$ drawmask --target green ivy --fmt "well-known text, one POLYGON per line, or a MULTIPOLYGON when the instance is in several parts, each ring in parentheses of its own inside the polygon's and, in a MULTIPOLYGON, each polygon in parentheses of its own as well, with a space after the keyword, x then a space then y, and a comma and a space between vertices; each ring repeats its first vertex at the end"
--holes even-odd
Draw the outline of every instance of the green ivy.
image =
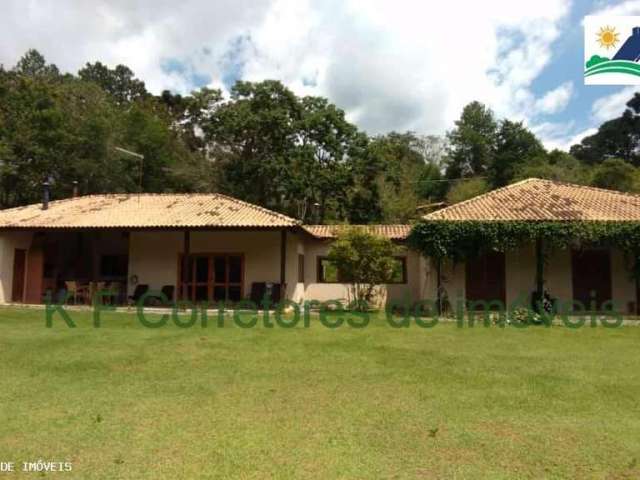
POLYGON ((467 260, 487 251, 507 251, 526 243, 532 243, 539 239, 543 241, 545 250, 556 248, 566 248, 593 245, 618 248, 635 259, 636 277, 640 276, 640 262, 637 261, 640 254, 640 222, 601 222, 579 221, 564 222, 544 221, 537 222, 515 221, 423 221, 415 225, 408 239, 408 244, 429 258, 449 258, 456 262, 467 260))

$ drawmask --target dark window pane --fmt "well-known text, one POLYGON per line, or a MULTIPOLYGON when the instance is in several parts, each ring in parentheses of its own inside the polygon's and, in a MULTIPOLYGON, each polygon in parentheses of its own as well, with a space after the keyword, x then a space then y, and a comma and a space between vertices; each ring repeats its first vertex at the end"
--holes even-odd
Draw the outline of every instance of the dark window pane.
POLYGON ((229 296, 229 300, 232 301, 237 302, 241 300, 241 287, 239 286, 230 286, 228 290, 229 296))
POLYGON ((223 256, 215 256, 214 259, 214 283, 226 283, 226 258, 223 256))
POLYGON ((193 298, 194 293, 194 289, 193 285, 188 285, 187 290, 188 293, 187 300, 192 300, 193 298))
POLYGON ((215 286, 213 290, 213 300, 216 301, 222 301, 226 300, 226 288, 223 286, 215 286))
POLYGON ((239 256, 229 256, 229 283, 240 283, 242 280, 242 258, 239 256))
POLYGON ((188 282, 191 282, 193 278, 194 266, 195 260, 193 257, 189 257, 189 260, 187 264, 188 268, 187 269, 187 278, 188 282))
POLYGON ((195 291, 195 301, 198 302, 204 301, 208 300, 208 287, 206 286, 196 286, 195 291))
POLYGON ((198 257, 196 260, 196 283, 207 283, 209 276, 209 258, 205 257, 198 257))
POLYGON ((393 274, 392 279, 392 283, 404 283, 406 280, 406 262, 404 258, 395 258, 393 274))
POLYGON ((298 258, 298 281, 299 283, 303 283, 305 281, 304 276, 304 255, 299 253, 298 258))
POLYGON ((126 277, 128 269, 128 255, 105 255, 101 257, 100 273, 102 277, 126 277))
POLYGON ((331 283, 338 283, 338 270, 336 266, 327 259, 324 258, 320 260, 321 280, 322 282, 331 283))

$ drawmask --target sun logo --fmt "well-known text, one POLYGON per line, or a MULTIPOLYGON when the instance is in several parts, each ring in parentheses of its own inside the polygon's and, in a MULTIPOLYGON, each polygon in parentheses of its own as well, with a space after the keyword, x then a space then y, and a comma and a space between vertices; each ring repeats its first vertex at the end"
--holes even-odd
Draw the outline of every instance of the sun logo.
POLYGON ((607 26, 605 27, 601 27, 599 32, 596 35, 599 43, 601 47, 608 49, 615 47, 619 40, 619 34, 614 27, 607 26))

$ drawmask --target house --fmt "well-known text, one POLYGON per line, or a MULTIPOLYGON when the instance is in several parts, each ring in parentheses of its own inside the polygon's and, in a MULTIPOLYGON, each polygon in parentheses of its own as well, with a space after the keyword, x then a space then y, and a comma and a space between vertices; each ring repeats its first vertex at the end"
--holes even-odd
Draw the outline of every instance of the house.
MULTIPOLYGON (((326 260, 329 244, 340 227, 302 225, 296 220, 261 207, 220 194, 189 194, 93 195, 48 202, 45 193, 45 201, 40 204, 0 211, 0 303, 42 303, 46 292, 76 291, 81 288, 88 294, 88 286, 107 286, 118 291, 120 303, 142 285, 155 292, 167 287, 173 299, 215 302, 262 298, 268 288, 274 300, 284 298, 298 302, 305 299, 322 301, 347 298, 348 290, 326 260)), ((398 257, 397 281, 388 287, 391 297, 417 296, 418 268, 423 261, 417 253, 405 248, 398 257)), ((410 226, 364 226, 401 244, 409 232, 410 226)))
MULTIPOLYGON (((497 300, 508 306, 519 302, 529 305, 533 291, 543 288, 555 299, 566 302, 578 301, 588 307, 593 301, 599 310, 608 299, 613 301, 618 312, 625 314, 637 313, 640 302, 638 284, 632 273, 637 254, 628 248, 600 245, 596 242, 570 242, 566 248, 549 248, 542 254, 539 244, 531 238, 503 252, 490 249, 466 261, 456 263, 450 259, 443 259, 438 277, 433 260, 427 270, 427 284, 423 294, 429 298, 436 298, 439 290, 445 294, 451 304, 462 300, 468 308, 471 302, 489 302, 497 300)), ((426 215, 422 221, 437 224, 442 222, 476 224, 517 222, 521 225, 548 224, 564 227, 587 225, 626 226, 629 230, 640 226, 640 196, 592 187, 532 178, 481 195, 426 215)), ((621 242, 635 250, 632 240, 621 238, 621 242)))
MULTIPOLYGON (((236 301, 249 298, 256 300, 269 291, 274 300, 284 298, 292 301, 349 299, 348 285, 341 282, 339 271, 326 260, 329 246, 345 225, 303 225, 293 218, 220 194, 117 194, 83 196, 0 211, 0 303, 42 303, 46 291, 54 292, 83 285, 107 285, 118 290, 120 302, 144 286, 156 292, 168 286, 171 298, 198 301, 236 301)), ((469 259, 430 258, 407 246, 421 225, 466 224, 535 224, 574 225, 585 223, 640 226, 640 196, 547 180, 529 179, 427 214, 419 225, 379 225, 355 226, 398 243, 399 248, 395 281, 383 287, 384 299, 399 302, 442 299, 444 295, 452 305, 459 301, 469 309, 478 301, 499 301, 508 306, 517 301, 529 302, 534 291, 545 290, 556 299, 596 303, 597 308, 612 299, 623 313, 636 313, 640 304, 638 285, 632 273, 636 257, 627 249, 575 241, 564 248, 541 248, 541 243, 531 238, 508 249, 486 249, 469 259)))

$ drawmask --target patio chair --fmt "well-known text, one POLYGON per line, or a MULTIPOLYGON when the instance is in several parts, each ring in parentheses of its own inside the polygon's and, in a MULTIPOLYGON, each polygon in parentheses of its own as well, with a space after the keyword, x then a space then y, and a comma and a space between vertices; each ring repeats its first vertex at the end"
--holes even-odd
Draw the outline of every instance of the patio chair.
POLYGON ((130 304, 137 304, 140 299, 141 298, 146 294, 148 293, 149 289, 149 285, 145 284, 140 284, 138 285, 137 285, 134 291, 133 295, 129 296, 128 299, 130 304))
POLYGON ((90 295, 90 290, 88 285, 80 285, 75 281, 66 281, 65 284, 66 291, 72 296, 74 305, 78 305, 78 300, 81 299, 83 304, 86 304, 89 299, 90 295))
POLYGON ((175 288, 175 286, 174 285, 166 285, 162 287, 161 292, 167 300, 170 305, 174 300, 175 288))

